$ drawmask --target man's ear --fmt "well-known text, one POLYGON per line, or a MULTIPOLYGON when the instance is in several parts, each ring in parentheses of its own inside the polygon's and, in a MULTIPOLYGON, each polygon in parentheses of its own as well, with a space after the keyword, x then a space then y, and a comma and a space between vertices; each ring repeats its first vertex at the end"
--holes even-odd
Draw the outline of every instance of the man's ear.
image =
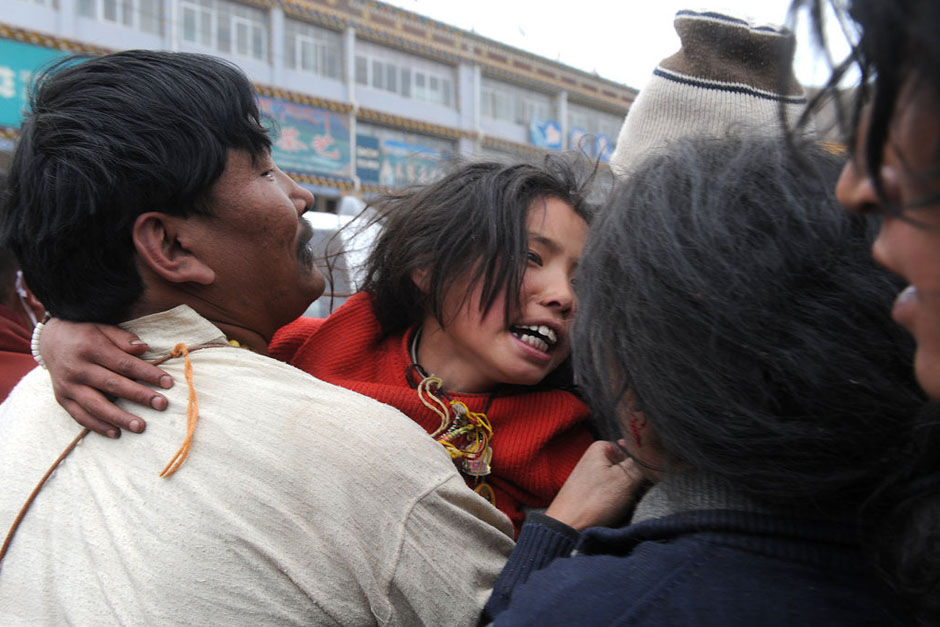
POLYGON ((215 279, 215 272, 192 251, 182 246, 179 240, 180 230, 185 228, 186 218, 177 217, 158 212, 147 212, 137 217, 133 227, 132 236, 136 251, 141 263, 166 281, 174 283, 192 282, 209 286, 215 279))
POLYGON ((428 278, 428 274, 426 268, 420 268, 412 271, 411 276, 412 281, 419 290, 425 294, 429 291, 428 278))

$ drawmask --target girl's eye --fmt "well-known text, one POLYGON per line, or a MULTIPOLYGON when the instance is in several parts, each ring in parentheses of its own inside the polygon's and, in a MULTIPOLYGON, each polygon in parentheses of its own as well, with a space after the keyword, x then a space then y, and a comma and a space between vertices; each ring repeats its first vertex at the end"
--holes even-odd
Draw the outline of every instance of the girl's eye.
POLYGON ((538 254, 533 251, 527 251, 527 259, 531 262, 537 265, 542 266, 542 259, 539 254, 538 254))
POLYGON ((272 179, 274 178, 274 170, 272 169, 273 170, 268 170, 262 173, 262 176, 272 179))

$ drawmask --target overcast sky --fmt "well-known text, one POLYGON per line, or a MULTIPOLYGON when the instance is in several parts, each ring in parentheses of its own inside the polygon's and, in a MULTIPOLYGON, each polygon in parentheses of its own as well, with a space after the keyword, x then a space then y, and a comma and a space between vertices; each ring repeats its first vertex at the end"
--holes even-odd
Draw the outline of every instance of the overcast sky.
MULTIPOLYGON (((673 27, 673 18, 679 9, 715 10, 761 23, 781 24, 785 20, 789 0, 723 0, 690 2, 686 0, 382 0, 399 7, 574 67, 637 88, 644 86, 656 64, 679 49, 679 40, 673 27)), ((797 77, 805 85, 819 85, 829 74, 804 41, 805 37, 798 29, 797 77)), ((838 52, 842 57, 847 49, 844 45, 838 52)))

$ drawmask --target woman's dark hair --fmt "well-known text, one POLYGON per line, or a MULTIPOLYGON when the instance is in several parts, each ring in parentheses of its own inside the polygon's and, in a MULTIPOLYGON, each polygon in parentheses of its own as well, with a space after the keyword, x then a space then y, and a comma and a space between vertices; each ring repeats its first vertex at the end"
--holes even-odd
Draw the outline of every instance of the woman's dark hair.
MULTIPOLYGON (((850 107, 851 117, 842 125, 849 149, 855 151, 861 124, 865 124, 865 144, 860 148, 867 172, 880 190, 881 184, 879 172, 891 122, 898 106, 902 88, 908 80, 915 81, 914 89, 929 89, 940 99, 940 4, 934 0, 793 0, 790 7, 791 21, 795 21, 804 8, 808 13, 811 33, 819 48, 826 49, 826 9, 840 21, 845 32, 860 32, 860 37, 849 57, 834 67, 829 81, 811 104, 810 110, 816 109, 831 97, 839 104, 837 111, 842 111, 839 85, 846 73, 855 68, 860 71, 861 78, 850 107), (862 119, 861 110, 866 103, 870 103, 870 113, 862 119)), ((931 176, 940 179, 940 167, 931 176)), ((940 158, 940 143, 934 148, 940 158)), ((885 203, 888 210, 900 209, 885 203)))
POLYGON ((531 203, 544 198, 557 198, 569 203, 577 214, 590 224, 594 208, 587 200, 587 187, 592 175, 573 157, 548 155, 542 164, 504 164, 493 162, 473 162, 460 165, 437 182, 385 196, 372 203, 379 211, 384 228, 367 262, 364 289, 373 295, 375 312, 386 334, 394 334, 419 324, 430 313, 446 328, 443 305, 446 294, 461 281, 467 280, 466 296, 482 283, 481 312, 487 313, 502 290, 506 290, 506 320, 519 301, 521 284, 527 263, 528 240, 527 217, 531 203), (425 273, 426 291, 416 287, 413 276, 418 271, 425 273))
POLYGON ((15 251, 30 287, 53 315, 67 319, 116 323, 126 318, 130 306, 140 298, 143 288, 136 265, 131 230, 138 215, 153 210, 175 215, 207 214, 210 189, 226 167, 229 149, 240 149, 257 158, 270 149, 270 140, 260 121, 253 88, 241 69, 221 59, 195 54, 133 50, 93 58, 69 57, 41 73, 31 94, 30 110, 23 124, 9 173, 8 190, 2 206, 2 238, 15 251))
MULTIPOLYGON (((809 516, 859 517, 861 527, 880 532, 903 497, 901 490, 883 490, 885 476, 910 476, 918 462, 913 448, 929 435, 934 456, 940 445, 938 429, 913 433, 924 399, 912 372, 913 341, 888 315, 901 284, 871 259, 870 245, 877 228, 873 218, 844 212, 833 196, 842 161, 817 148, 761 139, 720 140, 700 139, 675 143, 667 154, 648 161, 616 189, 592 228, 578 274, 579 311, 574 334, 574 363, 579 386, 608 431, 620 431, 618 411, 626 389, 659 435, 669 460, 668 471, 681 463, 720 477, 764 504, 809 516)), ((897 540, 872 533, 877 540, 897 540)))

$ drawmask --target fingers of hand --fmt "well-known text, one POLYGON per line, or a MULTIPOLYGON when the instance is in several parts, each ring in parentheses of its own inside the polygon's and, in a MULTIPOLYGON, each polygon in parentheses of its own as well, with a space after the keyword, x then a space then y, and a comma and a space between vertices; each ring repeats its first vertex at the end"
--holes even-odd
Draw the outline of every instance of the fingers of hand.
POLYGON ((147 347, 146 343, 142 341, 134 334, 117 327, 106 325, 97 325, 97 330, 105 336, 110 342, 123 351, 138 355, 146 351, 147 347))
POLYGON ((640 465, 632 458, 625 458, 619 465, 630 479, 637 482, 641 482, 645 479, 640 465))
POLYGON ((103 396, 95 392, 80 400, 68 399, 62 401, 62 405, 79 424, 99 434, 114 438, 119 437, 122 429, 138 432, 142 431, 145 425, 141 419, 119 409, 103 396))
POLYGON ((159 410, 165 409, 168 403, 166 397, 150 388, 135 381, 114 373, 107 369, 93 366, 86 370, 83 381, 76 379, 94 390, 112 397, 129 400, 140 405, 144 405, 159 410))
POLYGON ((612 465, 620 464, 628 458, 625 452, 617 443, 611 442, 605 442, 605 451, 607 459, 612 465))
MULTIPOLYGON (((102 362, 100 365, 118 375, 147 383, 167 389, 173 386, 173 379, 159 368, 149 363, 128 354, 121 352, 117 354, 113 354, 108 357, 117 360, 107 364, 102 362)), ((123 398, 129 398, 119 394, 123 398)))
POLYGON ((103 433, 98 421, 104 422, 118 428, 131 430, 138 433, 144 430, 146 423, 141 419, 121 409, 105 396, 102 392, 161 410, 166 408, 168 399, 149 388, 99 367, 90 366, 79 375, 75 373, 67 382, 53 383, 57 400, 79 423, 99 433, 103 433))

